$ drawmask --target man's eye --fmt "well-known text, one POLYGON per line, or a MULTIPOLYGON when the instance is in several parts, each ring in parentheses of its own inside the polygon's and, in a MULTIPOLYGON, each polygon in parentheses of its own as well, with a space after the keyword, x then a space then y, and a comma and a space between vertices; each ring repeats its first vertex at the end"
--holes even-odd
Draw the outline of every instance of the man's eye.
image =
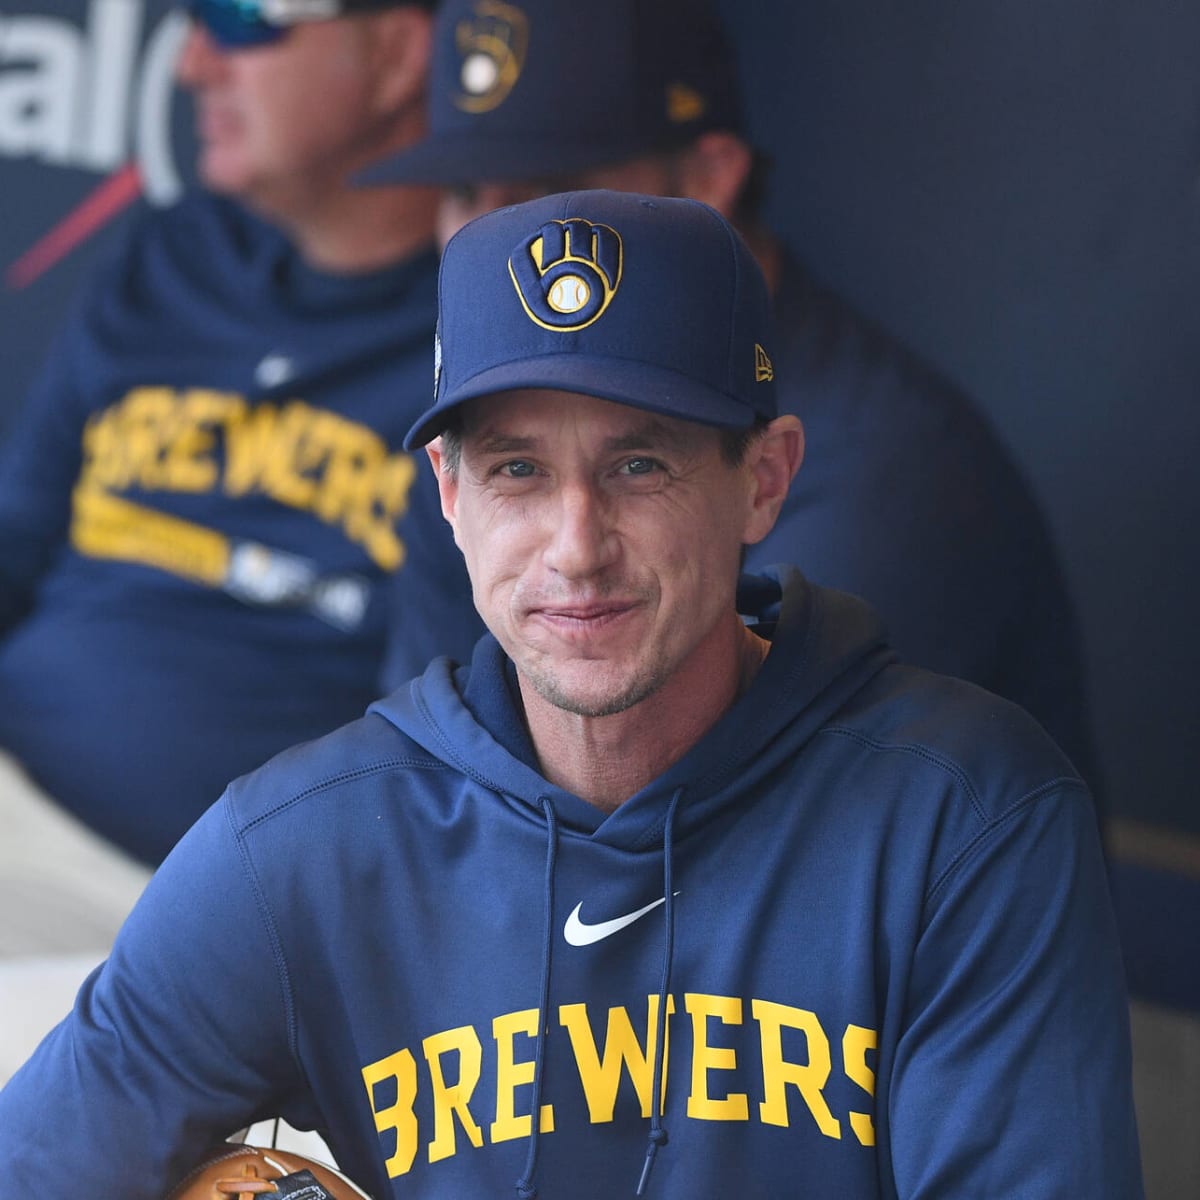
POLYGON ((533 464, 524 460, 515 460, 501 464, 498 469, 499 473, 510 478, 528 478, 534 475, 536 470, 533 464))
POLYGON ((627 460, 621 467, 622 472, 628 475, 649 475, 661 469, 661 465, 658 461, 651 458, 638 457, 627 460))

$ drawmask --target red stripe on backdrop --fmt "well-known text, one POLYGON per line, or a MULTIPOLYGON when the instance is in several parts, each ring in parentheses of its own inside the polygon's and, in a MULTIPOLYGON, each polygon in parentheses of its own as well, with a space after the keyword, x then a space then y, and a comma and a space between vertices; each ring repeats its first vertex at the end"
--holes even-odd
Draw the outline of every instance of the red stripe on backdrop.
POLYGON ((141 180, 137 165, 129 164, 108 177, 67 216, 18 258, 6 271, 5 282, 9 289, 18 290, 28 286, 135 200, 141 193, 141 180))

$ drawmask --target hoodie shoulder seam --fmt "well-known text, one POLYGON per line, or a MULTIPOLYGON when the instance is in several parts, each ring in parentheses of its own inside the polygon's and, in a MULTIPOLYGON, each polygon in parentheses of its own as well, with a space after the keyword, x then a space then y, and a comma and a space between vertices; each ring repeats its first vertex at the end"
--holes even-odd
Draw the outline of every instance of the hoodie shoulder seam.
POLYGON ((1019 795, 1012 802, 991 817, 985 811, 976 790, 964 771, 955 763, 919 745, 884 742, 843 726, 829 726, 820 732, 846 737, 872 749, 909 754, 928 762, 951 775, 969 798, 980 827, 952 856, 926 890, 922 904, 923 909, 927 909, 947 886, 956 872, 999 830, 1046 795, 1073 793, 1085 799, 1089 796, 1086 784, 1076 776, 1057 775, 1045 780, 1019 795))
POLYGON ((298 1025, 290 971, 274 916, 260 881, 249 850, 245 843, 242 830, 238 828, 228 791, 224 800, 226 818, 251 889, 270 944, 285 1013, 288 1046, 294 1062, 303 1074, 299 1049, 298 1025))
POLYGON ((1085 799, 1088 795, 1086 787, 1081 780, 1068 776, 1060 776, 1048 780, 1026 792, 991 819, 955 854, 928 888, 922 906, 931 905, 939 893, 947 888, 953 876, 992 836, 1039 800, 1049 795, 1074 792, 1085 799))
POLYGON ((910 743, 887 742, 865 735, 859 731, 845 726, 830 725, 819 731, 816 736, 826 733, 845 737, 871 749, 882 751, 908 754, 927 762, 950 775, 958 784, 968 798, 978 820, 986 827, 990 822, 980 800, 978 793, 968 776, 959 765, 923 746, 910 743))
POLYGON ((250 819, 245 824, 235 827, 235 831, 240 837, 304 800, 338 785, 400 768, 416 770, 436 771, 445 768, 445 764, 432 759, 402 756, 388 758, 350 770, 341 771, 334 775, 322 778, 250 819))

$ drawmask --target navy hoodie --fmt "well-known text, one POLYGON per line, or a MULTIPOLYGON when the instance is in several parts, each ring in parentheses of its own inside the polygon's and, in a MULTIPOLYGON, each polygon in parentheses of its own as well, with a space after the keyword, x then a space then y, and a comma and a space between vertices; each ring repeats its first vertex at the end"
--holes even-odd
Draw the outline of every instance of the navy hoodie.
MULTIPOLYGON (((352 720, 385 691, 378 678, 389 642, 407 638, 393 594, 430 588, 445 556, 459 557, 444 521, 421 532, 421 551, 410 556, 403 521, 413 482, 424 461, 401 451, 403 434, 426 402, 431 374, 437 261, 432 249, 389 268, 340 276, 309 267, 282 234, 232 201, 198 191, 170 209, 147 213, 81 297, 0 459, 0 741, 45 791, 94 830, 146 861, 157 863, 228 782, 286 748, 352 720)), ((477 632, 460 648, 449 626, 420 654, 468 654, 477 632)))
POLYGON ((608 816, 543 779, 523 725, 511 666, 489 636, 464 670, 442 660, 358 721, 237 781, 170 855, 69 1016, 0 1095, 0 1173, 13 1193, 66 1198, 85 1180, 90 1194, 157 1200, 211 1139, 271 1113, 324 1132, 342 1168, 375 1197, 599 1199, 634 1193, 653 1145, 648 1197, 1018 1198, 1141 1196, 1121 967, 1089 795, 1064 757, 1024 712, 972 686, 896 664, 874 615, 861 602, 788 576, 783 593, 772 579, 748 580, 740 599, 774 645, 752 686, 684 758, 608 816))

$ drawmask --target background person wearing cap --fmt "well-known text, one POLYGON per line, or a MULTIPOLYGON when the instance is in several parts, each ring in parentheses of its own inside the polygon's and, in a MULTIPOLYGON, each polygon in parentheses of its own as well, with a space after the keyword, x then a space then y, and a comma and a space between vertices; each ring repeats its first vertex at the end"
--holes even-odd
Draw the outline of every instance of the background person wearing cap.
MULTIPOLYGON (((438 220, 441 241, 478 213, 551 191, 594 186, 694 197, 718 209, 741 228, 772 286, 779 339, 774 358, 781 380, 781 409, 802 416, 810 448, 810 468, 799 478, 772 533, 748 553, 750 567, 794 561, 815 581, 864 596, 881 611, 895 645, 907 660, 981 684, 1023 705, 1041 721, 1093 785, 1095 770, 1076 621, 1044 516, 1021 474, 992 430, 959 391, 813 279, 760 221, 766 168, 742 134, 732 52, 712 12, 695 0, 618 0, 595 7, 527 0, 498 5, 470 0, 444 0, 436 19, 428 137, 366 177, 448 184, 438 220)), ((442 601, 427 620, 446 618, 442 601)), ((405 663, 391 677, 397 683, 413 663, 405 663)))
MULTIPOLYGON (((401 449, 402 435, 427 396, 436 288, 432 241, 435 192, 407 186, 365 192, 348 181, 364 163, 415 140, 423 128, 430 17, 425 4, 387 2, 322 6, 198 0, 177 73, 195 98, 202 188, 168 211, 145 212, 129 231, 124 247, 81 297, 0 460, 0 752, 0 884, 0 957, 54 953, 102 957, 154 864, 228 781, 282 749, 360 714, 375 696, 389 627, 388 591, 406 559, 399 523, 415 464, 401 449)), ((8 1011, 0 1033, 0 1079, 20 1023, 8 1011)))
POLYGON ((803 454, 800 421, 777 413, 767 289, 747 247, 715 211, 694 202, 587 191, 507 208, 471 223, 447 245, 440 274, 440 364, 434 402, 406 438, 429 447, 444 506, 489 630, 465 668, 443 658, 354 723, 235 782, 164 863, 71 1015, 0 1095, 0 1161, 15 1192, 66 1196, 83 1170, 96 1194, 156 1198, 217 1136, 268 1109, 323 1128, 342 1168, 374 1196, 690 1197, 711 1195, 1134 1200, 1142 1195, 1129 1080, 1127 1008, 1099 841, 1086 788, 1056 746, 1021 709, 971 685, 898 664, 872 611, 858 598, 812 586, 791 568, 737 582, 742 548, 767 536, 803 454), (51 1122, 71 1131, 71 1155, 62 1155, 51 1122))

